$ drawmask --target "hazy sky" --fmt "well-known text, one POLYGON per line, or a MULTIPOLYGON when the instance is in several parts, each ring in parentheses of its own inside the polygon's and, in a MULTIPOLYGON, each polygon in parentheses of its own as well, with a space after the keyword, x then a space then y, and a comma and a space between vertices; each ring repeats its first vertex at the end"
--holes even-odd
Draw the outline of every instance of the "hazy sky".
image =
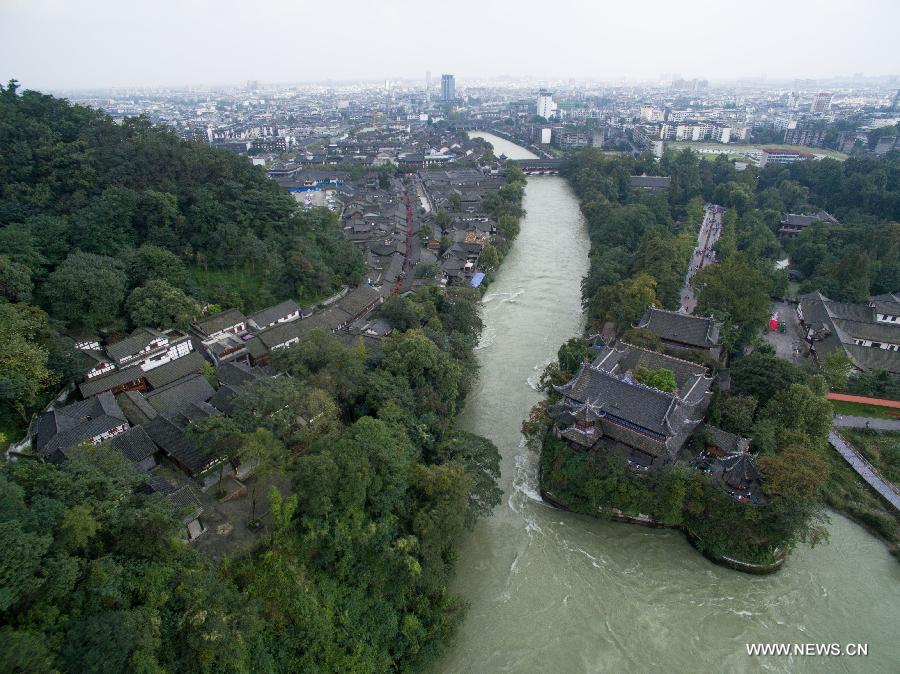
POLYGON ((404 78, 452 72, 464 86, 465 78, 505 75, 648 79, 665 72, 717 80, 762 75, 772 79, 853 74, 900 74, 900 0, 664 0, 550 0, 314 0, 0 0, 0 79, 18 78, 25 87, 37 89, 145 85, 242 83, 249 79, 271 82, 404 78))

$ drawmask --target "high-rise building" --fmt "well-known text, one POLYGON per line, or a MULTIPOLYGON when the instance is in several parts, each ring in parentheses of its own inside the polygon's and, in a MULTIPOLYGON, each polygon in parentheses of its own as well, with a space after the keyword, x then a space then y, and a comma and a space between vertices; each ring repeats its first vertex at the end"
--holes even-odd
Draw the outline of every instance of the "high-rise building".
POLYGON ((441 100, 444 102, 449 102, 454 100, 456 96, 455 91, 455 79, 453 74, 442 74, 441 79, 441 100))
POLYGON ((426 103, 430 103, 431 91, 431 74, 430 70, 427 70, 425 76, 425 97, 426 103))
POLYGON ((537 100, 537 115, 549 120, 551 118, 555 115, 557 108, 556 104, 553 100, 553 92, 542 89, 539 93, 537 100))
POLYGON ((831 108, 833 94, 826 92, 821 92, 817 94, 816 98, 811 107, 811 112, 815 114, 823 114, 829 112, 831 108))

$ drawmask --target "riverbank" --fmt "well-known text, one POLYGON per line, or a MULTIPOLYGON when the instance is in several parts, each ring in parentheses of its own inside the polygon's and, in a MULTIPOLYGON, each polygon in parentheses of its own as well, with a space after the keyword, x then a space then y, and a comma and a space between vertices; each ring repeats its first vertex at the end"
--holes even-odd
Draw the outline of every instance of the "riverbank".
MULTIPOLYGON (((894 626, 900 617, 900 571, 881 543, 845 518, 836 515, 826 524, 831 542, 812 548, 800 546, 779 573, 756 577, 707 563, 681 533, 664 528, 628 526, 551 507, 539 497, 538 454, 523 444, 521 421, 542 397, 538 384, 541 373, 565 340, 583 333, 584 316, 577 279, 587 272, 589 240, 577 199, 563 177, 531 177, 526 184, 521 232, 482 302, 483 335, 476 350, 480 373, 458 421, 462 429, 489 437, 501 451, 502 504, 459 541, 453 593, 464 598, 469 608, 455 638, 431 671, 452 674, 471 671, 562 672, 631 671, 744 671, 749 667, 743 644, 772 640, 773 628, 780 642, 829 640, 845 635, 870 644, 869 658, 847 664, 848 671, 889 670, 898 657, 894 626)), ((822 662, 810 660, 790 663, 793 673, 820 672, 822 662)), ((783 671, 784 659, 761 657, 749 666, 783 671)), ((516 152, 504 145, 503 154, 516 152)))
MULTIPOLYGON (((737 559, 726 555, 718 556, 712 554, 704 549, 700 540, 688 530, 677 527, 669 527, 649 516, 630 516, 618 510, 614 510, 607 517, 616 522, 652 528, 667 528, 681 531, 692 545, 705 557, 714 563, 738 571, 755 575, 765 575, 779 570, 784 564, 786 557, 781 555, 776 562, 764 565, 737 559)), ((550 493, 541 489, 540 494, 547 503, 559 509, 569 511, 565 504, 550 493)))
POLYGON ((876 491, 869 486, 834 448, 829 447, 828 456, 830 471, 825 497, 828 507, 842 514, 857 524, 883 543, 898 562, 900 562, 900 516, 882 498, 876 491))

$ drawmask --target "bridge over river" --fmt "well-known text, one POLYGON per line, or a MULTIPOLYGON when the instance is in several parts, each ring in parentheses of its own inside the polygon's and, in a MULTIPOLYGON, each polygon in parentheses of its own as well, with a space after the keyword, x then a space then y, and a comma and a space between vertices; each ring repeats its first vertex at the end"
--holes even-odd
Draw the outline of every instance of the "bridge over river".
POLYGON ((558 175, 562 160, 556 159, 547 159, 535 158, 533 159, 515 159, 513 160, 523 171, 527 175, 558 175))

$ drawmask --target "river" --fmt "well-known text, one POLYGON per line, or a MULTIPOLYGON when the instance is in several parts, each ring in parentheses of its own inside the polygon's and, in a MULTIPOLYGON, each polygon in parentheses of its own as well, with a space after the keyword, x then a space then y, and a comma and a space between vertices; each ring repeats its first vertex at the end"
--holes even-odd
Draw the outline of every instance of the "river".
MULTIPOLYGON (((878 540, 840 515, 831 515, 829 544, 796 550, 780 572, 767 576, 750 576, 711 564, 692 548, 681 533, 608 522, 556 510, 541 501, 537 489, 537 457, 523 446, 519 428, 530 407, 540 399, 534 383, 561 343, 582 330, 579 281, 587 270, 588 239, 576 199, 562 177, 533 177, 527 183, 521 232, 483 301, 485 327, 478 350, 481 374, 459 422, 463 428, 490 437, 501 449, 504 502, 461 541, 454 588, 471 606, 453 644, 435 669, 441 672, 723 672, 728 671, 821 672, 897 672, 900 659, 900 567, 878 540), (868 644, 868 657, 763 657, 746 655, 745 644, 758 642, 868 644)), ((531 153, 495 136, 474 133, 492 142, 497 154, 529 159, 531 153)))

